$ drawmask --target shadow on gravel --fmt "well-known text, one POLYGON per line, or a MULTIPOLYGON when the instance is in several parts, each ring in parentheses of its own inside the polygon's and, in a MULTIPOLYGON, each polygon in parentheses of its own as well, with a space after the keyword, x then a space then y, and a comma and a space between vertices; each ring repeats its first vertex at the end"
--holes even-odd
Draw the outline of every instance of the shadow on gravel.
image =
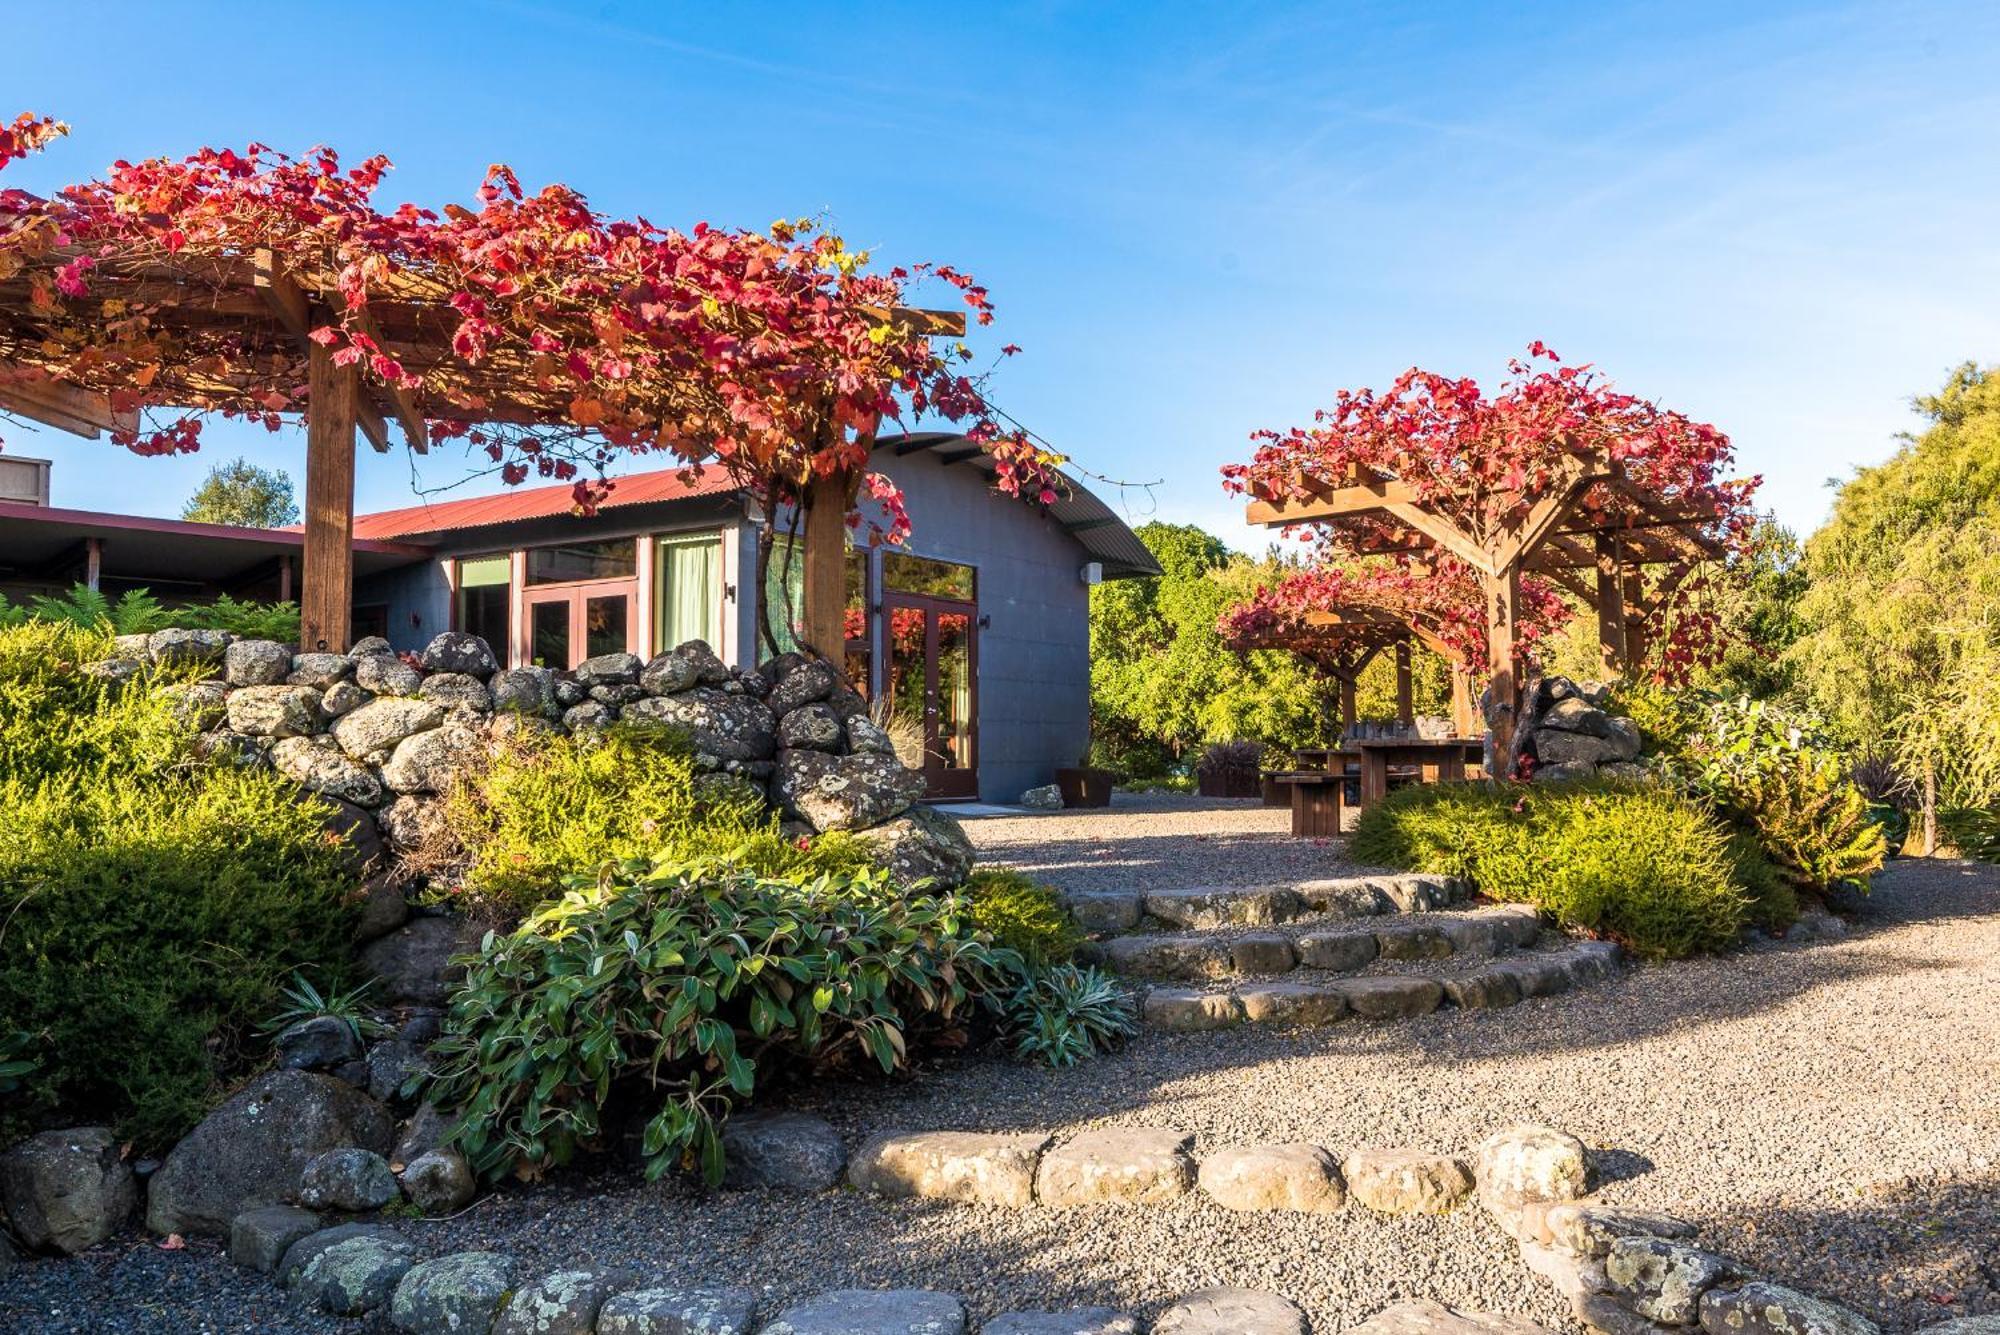
POLYGON ((1751 1205, 1727 1217, 1703 1221, 1703 1242, 1789 1285, 1835 1298, 1893 1330, 1905 1331, 1959 1317, 2000 1314, 2000 1175, 1989 1173, 1964 1178, 1916 1180, 1881 1184, 1851 1199, 1808 1210, 1780 1205, 1751 1205))

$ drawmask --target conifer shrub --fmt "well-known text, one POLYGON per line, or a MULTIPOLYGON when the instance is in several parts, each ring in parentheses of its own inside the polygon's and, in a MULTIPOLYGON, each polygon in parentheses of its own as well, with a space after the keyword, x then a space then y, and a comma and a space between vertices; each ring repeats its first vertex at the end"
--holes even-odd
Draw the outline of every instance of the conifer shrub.
POLYGON ((1753 905, 1728 828, 1704 803, 1666 786, 1584 781, 1529 786, 1473 784, 1421 785, 1398 790, 1363 812, 1350 845, 1359 861, 1467 878, 1483 893, 1498 900, 1531 904, 1563 925, 1608 935, 1642 958, 1670 958, 1726 948, 1736 942, 1753 905))
POLYGON ((989 935, 995 943, 1018 953, 1032 968, 1067 964, 1084 938, 1057 889, 1011 869, 984 867, 973 870, 963 890, 969 901, 969 915, 976 929, 989 935))

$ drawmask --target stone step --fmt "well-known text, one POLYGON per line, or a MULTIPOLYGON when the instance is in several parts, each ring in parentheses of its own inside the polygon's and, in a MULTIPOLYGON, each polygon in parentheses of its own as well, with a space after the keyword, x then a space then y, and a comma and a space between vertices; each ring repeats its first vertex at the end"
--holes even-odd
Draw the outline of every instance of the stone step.
POLYGON ((1260 886, 1191 887, 1145 891, 1135 890, 1074 892, 1067 897, 1072 914, 1086 930, 1097 933, 1125 932, 1146 923, 1192 930, 1265 925, 1316 917, 1359 918, 1447 909, 1469 901, 1472 886, 1459 878, 1419 873, 1392 873, 1260 886))
POLYGON ((1275 976, 1302 969, 1347 974, 1365 969, 1379 961, 1439 960, 1459 956, 1490 957, 1535 944, 1542 930, 1537 913, 1526 905, 1503 905, 1470 910, 1378 915, 1363 919, 1328 917, 1269 927, 1135 934, 1113 937, 1100 945, 1105 964, 1127 977, 1200 982, 1240 976, 1275 976))
POLYGON ((1519 951, 1444 972, 1379 973, 1315 981, 1243 982, 1228 988, 1154 986, 1144 996, 1141 1013, 1147 1026, 1175 1033, 1227 1028, 1246 1023, 1299 1027, 1320 1026, 1344 1019, 1389 1020, 1422 1016, 1447 1005, 1468 1009, 1506 1008, 1528 998, 1550 996, 1611 977, 1623 953, 1615 943, 1576 940, 1555 948, 1519 951))

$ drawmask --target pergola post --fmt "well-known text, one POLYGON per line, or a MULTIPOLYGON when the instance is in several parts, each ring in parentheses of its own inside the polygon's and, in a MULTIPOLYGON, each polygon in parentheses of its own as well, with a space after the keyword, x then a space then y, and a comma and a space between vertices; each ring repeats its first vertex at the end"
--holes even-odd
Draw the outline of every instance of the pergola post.
POLYGON ((309 390, 301 603, 301 649, 344 652, 349 648, 352 607, 352 546, 355 464, 355 434, 359 396, 359 378, 356 366, 336 367, 329 349, 312 342, 309 353, 309 390))
POLYGON ((849 471, 814 478, 806 491, 803 524, 803 575, 802 642, 811 650, 836 665, 842 664, 845 638, 847 514, 852 504, 859 477, 849 471))
POLYGON ((1346 735, 1354 729, 1357 719, 1356 682, 1353 675, 1344 674, 1339 677, 1339 700, 1342 724, 1342 734, 1346 735))
POLYGON ((1621 578, 1624 610, 1623 623, 1624 666, 1627 671, 1636 672, 1644 660, 1646 650, 1644 624, 1645 595, 1643 571, 1636 565, 1624 565, 1621 578))
POLYGON ((1415 725, 1411 646, 1406 639, 1395 644, 1395 661, 1398 721, 1406 729, 1413 729, 1415 725))
POLYGON ((1463 665, 1453 661, 1450 667, 1451 689, 1451 712, 1454 736, 1462 738, 1477 736, 1482 730, 1475 716, 1476 712, 1471 691, 1471 674, 1463 665))
POLYGON ((1488 673, 1491 704, 1490 727, 1498 779, 1511 772, 1519 703, 1519 684, 1516 665, 1517 624, 1519 600, 1519 568, 1510 562, 1500 573, 1483 575, 1487 604, 1488 673))
POLYGON ((1626 605, 1616 536, 1606 531, 1595 534, 1594 548, 1595 570, 1595 609, 1597 614, 1601 666, 1606 676, 1615 677, 1622 675, 1628 663, 1628 647, 1626 605))

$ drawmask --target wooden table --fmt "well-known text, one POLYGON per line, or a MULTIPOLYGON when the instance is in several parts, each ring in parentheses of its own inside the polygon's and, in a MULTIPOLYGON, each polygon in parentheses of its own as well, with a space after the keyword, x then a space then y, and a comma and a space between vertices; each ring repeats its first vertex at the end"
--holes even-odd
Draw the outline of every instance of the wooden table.
POLYGON ((1422 740, 1411 738, 1360 739, 1355 745, 1361 754, 1361 808, 1365 809, 1387 795, 1390 770, 1394 768, 1415 768, 1420 782, 1429 784, 1464 780, 1468 758, 1476 759, 1483 751, 1483 742, 1465 739, 1422 740))
POLYGON ((1291 772, 1281 779, 1291 788, 1291 832, 1294 837, 1337 837, 1340 833, 1341 794, 1345 783, 1344 775, 1321 772, 1291 772))

